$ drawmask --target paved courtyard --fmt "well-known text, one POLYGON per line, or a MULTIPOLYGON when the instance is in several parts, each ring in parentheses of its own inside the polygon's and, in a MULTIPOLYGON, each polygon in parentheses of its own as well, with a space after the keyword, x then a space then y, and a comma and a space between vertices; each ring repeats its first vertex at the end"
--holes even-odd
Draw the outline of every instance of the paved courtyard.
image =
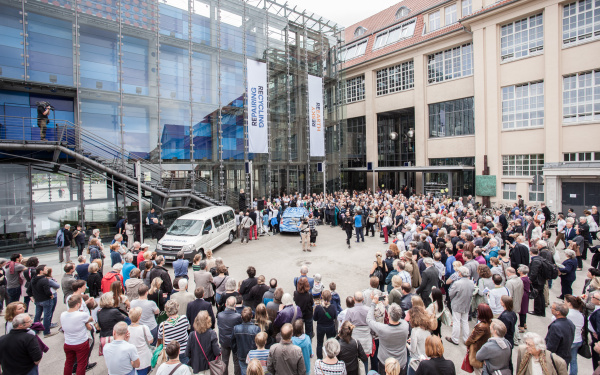
MULTIPOLYGON (((299 236, 286 234, 264 237, 243 245, 237 240, 231 245, 223 245, 214 251, 214 256, 223 258, 231 275, 239 281, 247 277, 245 272, 248 265, 256 267, 258 275, 264 275, 268 279, 275 277, 286 292, 293 293, 293 278, 298 275, 300 266, 308 265, 310 275, 320 273, 326 286, 334 280, 343 303, 345 297, 368 287, 368 274, 377 251, 384 253, 387 247, 378 236, 366 238, 365 243, 358 244, 354 242, 349 250, 345 243, 345 233, 341 229, 320 226, 316 247, 309 253, 302 252, 299 236)), ((62 348, 65 338, 60 334, 44 340, 51 350, 45 354, 40 366, 40 374, 57 375, 62 373, 65 357, 62 348)), ((455 346, 445 342, 445 357, 455 362, 458 374, 465 373, 459 369, 466 351, 465 345, 455 346)), ((550 320, 549 309, 546 319, 528 315, 528 326, 530 330, 545 336, 550 320)), ((54 276, 60 281, 63 271, 58 265, 58 253, 45 253, 39 255, 41 263, 52 267, 54 276)), ((99 363, 89 374, 106 375, 106 367, 103 358, 98 357, 98 346, 93 351, 90 361, 99 363)), ((591 361, 579 357, 579 374, 584 375, 593 373, 591 361)), ((585 276, 585 272, 579 272, 573 289, 577 294, 581 292, 585 276)), ((560 293, 560 282, 556 281, 550 293, 550 301, 555 301, 560 293)), ((60 302, 56 309, 53 321, 58 323, 60 315, 65 309, 65 305, 60 302)), ((442 326, 442 336, 450 335, 451 327, 442 326)), ((195 287, 191 276, 190 291, 195 287)), ((59 301, 62 301, 62 292, 58 291, 59 301)), ((516 365, 516 350, 512 360, 516 365)), ((313 340, 313 351, 317 341, 313 340)), ((590 264, 584 263, 584 270, 590 264)), ((32 303, 30 313, 34 312, 32 303)), ((5 323, 2 316, 0 322, 5 323)), ((470 322, 472 327, 476 322, 470 322)))

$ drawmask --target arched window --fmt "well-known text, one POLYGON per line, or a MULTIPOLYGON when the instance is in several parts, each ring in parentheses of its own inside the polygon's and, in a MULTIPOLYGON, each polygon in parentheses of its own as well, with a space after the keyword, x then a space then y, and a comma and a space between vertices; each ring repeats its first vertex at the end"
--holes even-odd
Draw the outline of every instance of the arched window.
POLYGON ((401 6, 396 13, 396 19, 400 19, 405 17, 410 13, 410 9, 404 6, 401 6))
POLYGON ((356 28, 354 33, 354 37, 359 37, 366 33, 366 29, 364 27, 360 26, 356 28))

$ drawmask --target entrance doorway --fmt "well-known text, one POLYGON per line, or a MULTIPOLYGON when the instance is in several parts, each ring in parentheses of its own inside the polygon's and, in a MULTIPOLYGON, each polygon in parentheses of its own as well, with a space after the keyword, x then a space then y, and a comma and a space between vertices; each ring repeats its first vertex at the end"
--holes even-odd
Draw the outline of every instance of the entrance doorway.
POLYGON ((587 209, 591 209, 591 207, 600 205, 600 183, 562 182, 562 209, 565 213, 571 207, 578 216, 583 216, 583 211, 587 209))

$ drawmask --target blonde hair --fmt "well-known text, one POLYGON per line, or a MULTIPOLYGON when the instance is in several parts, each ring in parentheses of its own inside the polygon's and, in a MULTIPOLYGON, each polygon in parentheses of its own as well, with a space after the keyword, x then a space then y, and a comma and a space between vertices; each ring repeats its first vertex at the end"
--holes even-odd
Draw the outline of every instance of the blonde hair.
POLYGON ((213 251, 211 249, 207 249, 205 252, 206 257, 207 261, 208 259, 212 259, 213 251))
POLYGON ((129 318, 131 319, 132 323, 136 323, 140 320, 142 313, 142 308, 140 307, 133 307, 129 312, 129 318))
POLYGON ((262 366, 258 359, 255 358, 250 361, 247 366, 247 375, 264 375, 264 371, 262 366))
POLYGON ((193 326, 195 331, 201 334, 205 332, 209 329, 210 329, 212 324, 212 320, 207 311, 203 310, 198 313, 194 320, 193 326))
POLYGON ((399 363, 395 358, 391 357, 385 361, 385 369, 386 375, 399 375, 401 370, 399 363))
POLYGON ((381 252, 376 252, 376 261, 378 266, 381 267, 383 266, 383 262, 382 258, 383 256, 381 252))
POLYGON ((166 302, 164 309, 168 316, 170 316, 177 315, 179 307, 179 303, 177 301, 173 300, 170 300, 166 302))
POLYGON ((158 290, 161 288, 163 281, 160 277, 156 277, 152 280, 151 285, 151 287, 149 293, 150 294, 154 294, 158 290))
POLYGON ((90 264, 88 267, 88 272, 91 273, 97 272, 99 270, 99 266, 98 265, 95 261, 91 263, 90 264))

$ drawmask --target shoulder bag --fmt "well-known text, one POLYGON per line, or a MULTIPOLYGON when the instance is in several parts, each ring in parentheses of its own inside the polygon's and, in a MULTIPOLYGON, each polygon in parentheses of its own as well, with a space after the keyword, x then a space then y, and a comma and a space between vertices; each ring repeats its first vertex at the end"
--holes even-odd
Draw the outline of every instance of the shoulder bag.
MULTIPOLYGON (((168 319, 168 316, 166 312, 167 311, 161 310, 159 314, 155 317, 157 324, 160 324, 164 322, 168 319)), ((157 293, 157 306, 160 310, 160 290, 158 290, 157 293)))
POLYGON ((164 322, 163 324, 163 332, 162 343, 158 346, 154 352, 151 360, 151 364, 152 368, 158 367, 162 364, 168 361, 168 357, 166 353, 166 347, 164 337, 164 322))
POLYGON ((591 350, 588 341, 588 317, 587 310, 584 316, 584 323, 582 335, 583 340, 582 343, 577 352, 577 354, 589 360, 592 356, 591 350))
POLYGON ((146 333, 144 327, 146 326, 142 325, 141 324, 143 335, 144 335, 144 339, 146 343, 149 350, 153 353, 155 351, 156 347, 150 344, 147 339, 146 333))
POLYGON ((197 336, 197 332, 194 332, 194 335, 198 344, 202 351, 209 366, 210 372, 211 375, 224 375, 226 371, 226 367, 225 363, 221 360, 221 356, 219 356, 212 361, 209 361, 209 360, 204 351, 202 345, 201 345, 197 336))
POLYGON ((172 375, 176 372, 179 367, 183 365, 181 362, 177 364, 171 371, 168 375, 172 375))

